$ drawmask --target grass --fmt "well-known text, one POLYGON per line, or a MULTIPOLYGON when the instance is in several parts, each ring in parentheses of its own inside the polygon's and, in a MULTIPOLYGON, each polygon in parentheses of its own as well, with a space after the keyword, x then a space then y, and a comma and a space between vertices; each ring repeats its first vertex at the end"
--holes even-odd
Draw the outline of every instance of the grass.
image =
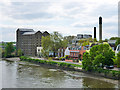
POLYGON ((34 59, 28 57, 22 56, 21 55, 20 60, 25 61, 34 62, 44 64, 46 64, 58 66, 71 68, 78 67, 82 67, 82 65, 74 64, 62 62, 58 62, 50 60, 46 60, 34 59))

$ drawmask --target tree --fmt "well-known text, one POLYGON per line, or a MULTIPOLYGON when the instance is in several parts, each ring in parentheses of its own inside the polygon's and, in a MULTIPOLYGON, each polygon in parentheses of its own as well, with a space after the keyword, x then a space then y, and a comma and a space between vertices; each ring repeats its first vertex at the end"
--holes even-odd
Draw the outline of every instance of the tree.
POLYGON ((0 46, 0 59, 2 56, 2 48, 0 46))
POLYGON ((118 46, 116 45, 120 44, 120 38, 117 38, 115 45, 118 46))
POLYGON ((76 37, 74 36, 66 36, 65 35, 64 40, 67 40, 68 44, 72 44, 72 40, 76 37))
POLYGON ((116 40, 120 37, 111 37, 110 40, 116 40))
POLYGON ((92 60, 96 60, 95 59, 96 56, 101 54, 101 55, 105 57, 103 63, 102 61, 102 65, 108 65, 109 66, 114 64, 112 63, 114 63, 112 58, 116 55, 115 54, 112 50, 108 44, 102 44, 94 46, 90 49, 90 55, 92 60))
POLYGON ((5 48, 5 57, 10 57, 12 52, 14 52, 14 49, 13 44, 14 43, 11 42, 7 43, 7 44, 5 48))
POLYGON ((49 52, 53 52, 53 56, 55 57, 55 53, 57 53, 59 48, 63 47, 63 48, 67 47, 68 41, 64 39, 63 38, 61 34, 57 32, 53 32, 52 34, 46 37, 42 37, 42 41, 40 42, 42 42, 42 46, 43 48, 42 52, 44 56, 49 56, 49 52))
POLYGON ((44 57, 48 57, 49 55, 49 53, 51 49, 51 45, 52 43, 50 35, 48 36, 44 36, 46 37, 42 36, 42 40, 41 41, 43 49, 42 50, 42 54, 44 57))
POLYGON ((85 39, 81 39, 80 41, 79 39, 79 44, 80 46, 84 46, 89 45, 89 40, 85 39))
POLYGON ((103 40, 103 42, 108 42, 108 39, 104 39, 106 40, 103 40))
POLYGON ((98 39, 94 38, 94 42, 97 42, 97 40, 98 39))
POLYGON ((112 50, 108 44, 99 44, 101 45, 96 45, 91 48, 89 53, 86 52, 83 56, 83 61, 82 65, 83 63, 83 68, 87 70, 90 70, 88 68, 92 69, 94 67, 100 67, 101 65, 102 69, 105 65, 111 66, 109 65, 113 65, 114 61, 113 63, 113 59, 115 55, 115 54, 112 50))
POLYGON ((20 49, 18 49, 17 55, 20 56, 24 55, 23 54, 22 50, 20 49))
POLYGON ((103 65, 105 57, 101 54, 97 55, 93 61, 93 66, 99 67, 103 67, 105 65, 103 65))
POLYGON ((120 51, 117 55, 117 67, 119 67, 120 69, 120 51))
POLYGON ((88 71, 92 70, 92 66, 91 68, 92 64, 90 54, 87 52, 85 52, 83 56, 82 67, 84 69, 88 71))

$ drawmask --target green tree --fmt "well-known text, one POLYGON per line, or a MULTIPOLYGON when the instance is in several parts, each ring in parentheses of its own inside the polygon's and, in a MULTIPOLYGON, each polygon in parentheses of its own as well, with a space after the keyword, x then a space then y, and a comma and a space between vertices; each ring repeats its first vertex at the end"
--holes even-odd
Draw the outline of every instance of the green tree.
POLYGON ((117 55, 117 67, 119 67, 120 69, 120 51, 117 55))
POLYGON ((2 48, 0 46, 0 59, 2 56, 2 48))
POLYGON ((92 70, 92 63, 90 55, 88 52, 85 52, 83 56, 82 67, 84 69, 88 71, 92 70))
POLYGON ((17 55, 20 56, 24 55, 23 54, 22 50, 20 49, 18 49, 17 55))
POLYGON ((105 65, 103 65, 105 57, 101 54, 97 55, 93 61, 93 66, 99 67, 103 67, 105 65))
POLYGON ((104 39, 106 40, 103 40, 103 42, 108 42, 108 39, 104 39))
POLYGON ((118 46, 116 45, 120 44, 120 38, 117 38, 115 45, 118 46))
POLYGON ((5 57, 10 57, 12 53, 13 51, 14 53, 14 49, 13 44, 14 43, 11 42, 7 43, 7 44, 5 48, 5 57))
POLYGON ((94 42, 97 42, 97 40, 98 39, 94 38, 94 42))
POLYGON ((96 56, 101 54, 101 55, 105 57, 103 63, 102 61, 102 65, 109 65, 107 66, 112 65, 114 64, 112 63, 114 63, 112 58, 116 55, 115 54, 112 50, 108 44, 99 44, 101 45, 96 45, 91 48, 90 51, 90 55, 92 60, 96 60, 95 59, 96 56))
POLYGON ((55 57, 55 53, 57 53, 59 48, 63 47, 63 48, 67 47, 68 43, 68 41, 63 39, 62 35, 61 34, 57 32, 53 32, 51 35, 51 40, 52 42, 51 47, 51 51, 55 52, 54 53, 54 57, 55 57))
POLYGON ((65 35, 64 40, 67 40, 68 44, 72 44, 72 40, 76 37, 74 36, 66 36, 65 35))
POLYGON ((99 39, 99 43, 102 43, 104 41, 100 40, 99 39))
POLYGON ((54 57, 55 57, 55 53, 57 53, 59 48, 64 47, 62 48, 67 47, 68 41, 64 39, 63 38, 61 34, 57 32, 53 32, 50 36, 44 37, 42 37, 42 42, 41 40, 43 49, 42 52, 44 57, 45 55, 45 57, 49 56, 49 52, 53 52, 54 53, 54 57))
POLYGON ((116 40, 120 37, 111 37, 110 40, 116 40))
POLYGON ((83 61, 82 65, 83 63, 83 68, 87 70, 92 69, 94 67, 101 67, 99 66, 104 67, 106 65, 111 66, 109 65, 113 65, 114 61, 113 63, 113 59, 115 55, 115 54, 112 50, 108 44, 99 44, 101 45, 96 45, 91 48, 89 53, 86 52, 83 56, 83 60, 82 63, 83 61))
POLYGON ((42 36, 42 41, 41 39, 43 49, 42 50, 42 56, 47 57, 49 56, 49 53, 51 49, 51 45, 52 43, 50 35, 48 36, 44 36, 46 37, 42 36))

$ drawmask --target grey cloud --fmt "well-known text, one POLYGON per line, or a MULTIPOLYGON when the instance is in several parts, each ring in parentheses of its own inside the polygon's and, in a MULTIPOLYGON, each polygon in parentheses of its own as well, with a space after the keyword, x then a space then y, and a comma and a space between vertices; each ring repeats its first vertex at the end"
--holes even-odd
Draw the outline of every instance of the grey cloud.
POLYGON ((41 18, 45 19, 43 18, 49 19, 47 18, 52 18, 55 16, 53 14, 45 12, 46 8, 47 10, 48 8, 50 4, 51 3, 41 2, 25 2, 27 3, 23 2, 13 2, 10 6, 4 7, 6 6, 2 6, 1 9, 2 13, 12 18, 17 19, 29 19, 27 20, 32 19, 36 19, 41 18))

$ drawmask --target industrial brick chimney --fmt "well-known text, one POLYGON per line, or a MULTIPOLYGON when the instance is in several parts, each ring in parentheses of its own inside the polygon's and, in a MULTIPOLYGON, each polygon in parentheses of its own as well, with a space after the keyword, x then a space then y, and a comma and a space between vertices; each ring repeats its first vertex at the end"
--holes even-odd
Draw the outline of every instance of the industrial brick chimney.
POLYGON ((102 40, 102 17, 100 15, 99 20, 99 40, 102 40))
POLYGON ((96 27, 94 27, 94 40, 96 37, 96 27))

